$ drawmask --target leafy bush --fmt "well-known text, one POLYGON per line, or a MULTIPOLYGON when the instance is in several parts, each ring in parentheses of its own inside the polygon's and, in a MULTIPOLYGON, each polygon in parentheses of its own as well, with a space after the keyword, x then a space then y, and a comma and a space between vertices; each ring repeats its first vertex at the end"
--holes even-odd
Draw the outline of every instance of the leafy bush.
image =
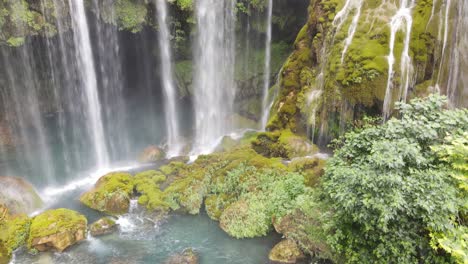
POLYGON ((330 236, 328 240, 333 249, 349 263, 410 263, 447 261, 447 256, 430 248, 430 233, 449 233, 455 229, 454 219, 459 219, 463 202, 461 192, 466 191, 458 187, 458 181, 451 176, 452 167, 434 151, 432 146, 439 146, 445 143, 447 134, 458 136, 468 129, 468 110, 443 110, 447 99, 433 94, 424 100, 415 98, 410 104, 399 103, 398 107, 401 115, 401 119, 393 119, 380 126, 368 126, 360 131, 347 133, 343 139, 333 158, 329 160, 322 182, 326 201, 330 206, 333 213, 329 225, 330 236))
POLYGON ((237 201, 233 203, 224 210, 220 218, 220 226, 230 235, 237 238, 256 237, 266 235, 272 227, 272 218, 279 219, 297 207, 296 198, 305 193, 309 188, 305 186, 303 176, 299 174, 279 170, 263 169, 257 169, 254 167, 241 164, 239 167, 229 172, 226 176, 223 181, 212 187, 212 191, 237 197, 237 201))

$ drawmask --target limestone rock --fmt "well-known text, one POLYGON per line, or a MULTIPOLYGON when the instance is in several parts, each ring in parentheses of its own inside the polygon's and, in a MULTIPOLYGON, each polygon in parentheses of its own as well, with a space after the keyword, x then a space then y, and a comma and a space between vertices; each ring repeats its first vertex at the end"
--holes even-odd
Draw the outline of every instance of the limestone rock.
POLYGON ((8 209, 10 214, 30 214, 36 211, 42 207, 43 203, 41 199, 33 186, 28 182, 21 178, 4 176, 0 176, 0 203, 4 205, 8 209))
POLYGON ((293 240, 287 239, 278 243, 271 251, 269 255, 269 259, 274 263, 284 263, 293 264, 305 258, 304 254, 302 252, 298 246, 293 240))
POLYGON ((87 219, 83 215, 71 210, 62 208, 62 209, 49 210, 33 218, 30 229, 28 244, 30 248, 34 248, 40 251, 56 250, 62 252, 70 246, 86 238, 87 228, 87 219))
POLYGON ((90 225, 89 229, 92 236, 99 236, 108 234, 112 233, 117 230, 117 226, 116 222, 112 219, 108 217, 104 217, 95 222, 90 225))
POLYGON ((191 248, 187 248, 189 249, 186 249, 182 252, 172 256, 165 261, 164 264, 197 264, 199 263, 199 259, 198 254, 191 248))

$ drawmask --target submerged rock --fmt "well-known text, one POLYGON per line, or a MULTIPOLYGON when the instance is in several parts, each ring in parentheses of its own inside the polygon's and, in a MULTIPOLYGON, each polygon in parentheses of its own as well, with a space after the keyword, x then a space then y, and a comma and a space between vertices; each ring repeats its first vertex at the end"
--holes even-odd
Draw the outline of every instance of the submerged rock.
POLYGON ((292 240, 288 239, 287 239, 280 242, 276 245, 274 247, 269 254, 269 259, 274 263, 288 263, 293 264, 297 263, 305 258, 305 256, 300 249, 297 244, 297 243, 292 240))
POLYGON ((115 215, 127 213, 130 205, 130 198, 133 193, 134 186, 132 174, 121 172, 114 172, 103 176, 96 183, 92 190, 85 193, 80 197, 80 201, 87 206, 93 209, 113 215, 115 215))
POLYGON ((141 162, 146 163, 151 162, 155 162, 163 159, 166 157, 166 153, 159 147, 154 145, 151 145, 144 149, 143 151, 140 155, 138 159, 141 162))
POLYGON ((62 209, 49 210, 33 218, 30 229, 28 243, 29 248, 33 248, 39 251, 58 250, 60 253, 70 246, 86 238, 87 226, 87 219, 82 215, 77 212, 67 209, 60 208, 62 209))
POLYGON ((117 230, 117 226, 116 222, 112 219, 108 217, 104 217, 95 222, 90 225, 89 229, 92 236, 99 236, 109 234, 114 232, 117 230))
POLYGON ((0 184, 1 188, 0 193, 0 203, 7 207, 11 215, 18 214, 30 214, 36 211, 42 207, 43 203, 41 199, 33 186, 28 182, 23 179, 15 177, 0 176, 0 184))
POLYGON ((186 249, 182 252, 172 256, 165 261, 164 264, 197 264, 199 263, 199 259, 198 254, 191 248, 187 248, 189 249, 186 249))

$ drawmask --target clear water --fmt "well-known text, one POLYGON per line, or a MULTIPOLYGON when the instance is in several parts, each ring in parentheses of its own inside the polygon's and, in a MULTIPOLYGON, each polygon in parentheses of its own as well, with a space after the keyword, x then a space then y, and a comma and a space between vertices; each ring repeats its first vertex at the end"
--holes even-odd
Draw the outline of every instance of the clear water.
MULTIPOLYGON (((111 263, 162 263, 170 256, 190 247, 196 250, 199 254, 201 264, 219 264, 223 263, 242 264, 254 264, 268 263, 268 254, 271 249, 280 239, 279 235, 273 234, 262 238, 238 240, 230 237, 220 229, 217 222, 213 221, 204 213, 196 216, 184 215, 172 215, 158 224, 146 220, 137 212, 125 216, 118 221, 121 225, 119 231, 109 235, 96 238, 89 236, 87 240, 71 247, 63 253, 40 253, 32 256, 24 251, 17 251, 12 262, 16 264, 45 263, 94 263, 98 264, 111 263)), ((81 192, 89 186, 83 188, 65 192, 63 196, 55 196, 50 202, 50 208, 56 208, 65 207, 73 209, 86 215, 90 223, 98 219, 103 215, 80 204, 78 198, 81 192)))

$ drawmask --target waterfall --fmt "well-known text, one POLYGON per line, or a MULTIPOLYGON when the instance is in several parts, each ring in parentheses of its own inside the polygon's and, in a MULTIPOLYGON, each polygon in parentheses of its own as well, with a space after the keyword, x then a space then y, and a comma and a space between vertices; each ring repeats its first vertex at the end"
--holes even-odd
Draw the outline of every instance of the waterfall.
MULTIPOLYGON (((127 119, 127 107, 124 101, 123 88, 124 83, 121 54, 117 28, 113 26, 105 24, 102 18, 93 25, 97 32, 94 37, 97 51, 96 55, 96 70, 98 77, 97 83, 102 95, 100 99, 103 113, 103 121, 109 155, 114 160, 120 158, 127 157, 130 147, 127 119)), ((101 5, 106 5, 110 11, 108 14, 112 20, 116 17, 115 11, 112 5, 113 0, 93 0, 93 5, 96 15, 101 14, 106 11, 101 10, 101 5)))
POLYGON ((261 127, 262 130, 265 130, 268 121, 271 104, 268 99, 269 99, 270 73, 271 75, 271 52, 272 30, 272 26, 273 0, 268 0, 267 17, 267 27, 265 43, 265 60, 263 90, 262 108, 261 127))
POLYGON ((214 147, 213 144, 222 136, 229 132, 232 128, 231 116, 233 113, 233 104, 235 96, 234 71, 235 58, 235 0, 224 1, 214 0, 198 0, 195 5, 198 35, 196 40, 195 61, 196 68, 194 80, 195 108, 195 120, 196 126, 194 148, 193 153, 205 153, 210 151, 214 147))
MULTIPOLYGON (((355 14, 353 18, 350 26, 348 30, 348 35, 345 40, 344 42, 344 46, 341 57, 341 63, 343 63, 346 54, 348 49, 352 42, 356 31, 361 14, 362 4, 363 6, 363 0, 348 0, 348 2, 353 1, 349 4, 345 4, 345 8, 354 9, 356 9, 355 14)), ((350 11, 351 10, 347 11, 349 13, 350 11)))
POLYGON ((105 142, 103 122, 102 119, 101 106, 99 98, 96 73, 92 51, 88 24, 83 0, 69 0, 70 10, 70 14, 72 18, 75 45, 77 49, 76 56, 76 60, 78 64, 79 74, 79 78, 82 83, 86 100, 86 117, 89 121, 92 138, 92 146, 94 150, 98 167, 104 166, 108 164, 109 158, 105 142))
POLYGON ((400 7, 392 18, 390 24, 390 30, 391 32, 389 45, 390 51, 387 58, 388 62, 388 78, 386 90, 383 107, 383 119, 385 120, 389 118, 391 113, 391 105, 393 97, 393 83, 395 58, 394 51, 396 39, 396 35, 398 31, 403 30, 405 34, 400 64, 400 73, 401 77, 400 81, 399 100, 406 101, 408 90, 411 84, 413 69, 411 58, 409 54, 409 47, 411 38, 412 20, 412 9, 414 5, 414 0, 411 1, 407 0, 400 0, 400 7))
POLYGON ((176 99, 177 92, 175 84, 174 86, 173 72, 172 57, 170 47, 170 35, 168 27, 168 18, 166 0, 156 0, 157 18, 159 26, 159 41, 161 61, 161 67, 162 79, 165 101, 165 110, 166 126, 168 149, 168 156, 175 156, 180 154, 181 146, 179 131, 177 107, 177 97, 176 99))
POLYGON ((38 84, 39 75, 30 66, 36 64, 36 60, 27 52, 33 48, 29 43, 24 43, 23 46, 15 50, 6 50, 2 49, 1 55, 6 83, 5 87, 12 87, 8 91, 7 95, 2 97, 6 112, 6 117, 10 124, 9 128, 17 133, 14 137, 21 142, 21 146, 16 152, 16 160, 21 160, 21 166, 27 166, 34 169, 34 173, 45 175, 45 181, 51 182, 54 176, 53 173, 51 152, 44 127, 38 96, 41 88, 38 84))
POLYGON ((450 55, 448 79, 447 86, 447 95, 452 106, 459 106, 463 104, 463 98, 467 98, 466 89, 468 86, 468 56, 467 52, 468 48, 468 3, 465 1, 458 1, 457 8, 458 11, 454 26, 453 47, 450 55))

